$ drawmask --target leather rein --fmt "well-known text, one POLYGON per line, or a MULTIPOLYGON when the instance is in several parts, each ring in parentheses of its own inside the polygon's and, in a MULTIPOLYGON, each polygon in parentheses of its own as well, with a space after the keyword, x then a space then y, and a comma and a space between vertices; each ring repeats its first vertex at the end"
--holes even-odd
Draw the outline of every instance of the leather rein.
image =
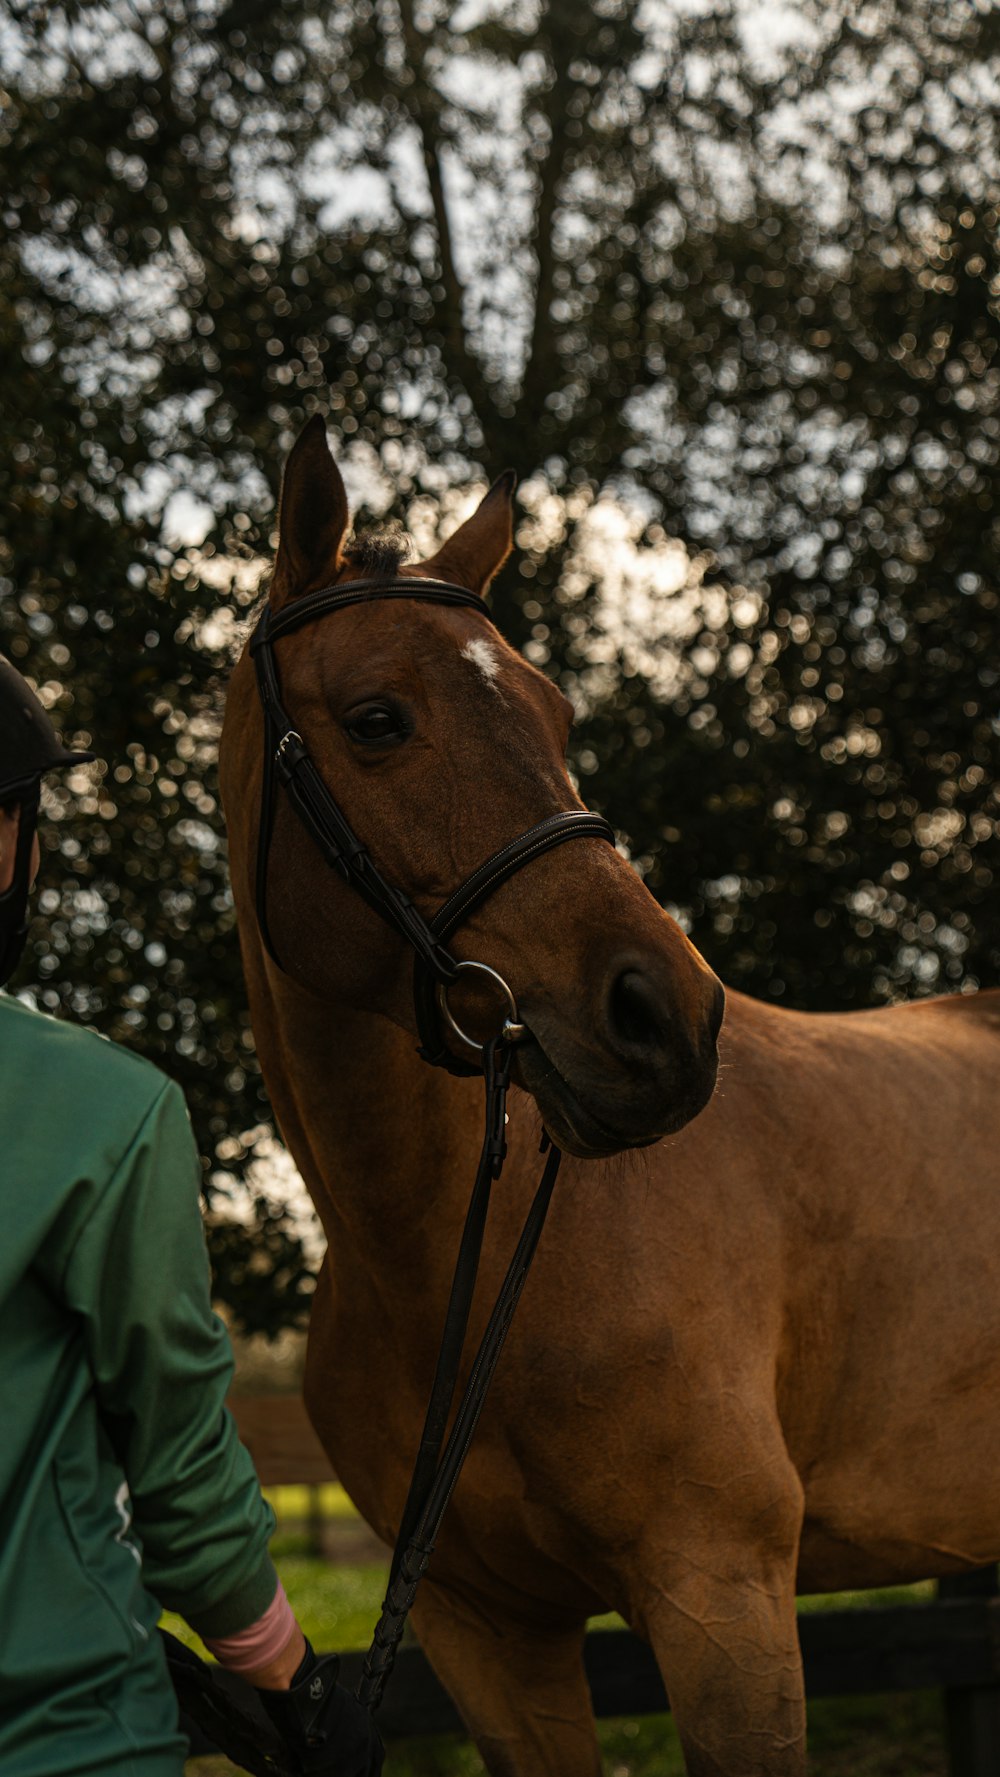
POLYGON ((543 1135, 542 1152, 548 1151, 542 1176, 446 1438, 474 1291, 492 1184, 500 1175, 506 1154, 505 1107, 514 1046, 528 1034, 509 984, 485 963, 454 958, 446 941, 495 890, 525 864, 573 838, 596 838, 615 844, 613 830, 602 817, 581 809, 550 815, 493 854, 462 883, 428 922, 404 893, 384 878, 329 790, 283 702, 274 645, 279 639, 345 607, 385 600, 412 600, 470 609, 492 624, 481 597, 469 589, 433 579, 352 580, 302 596, 276 614, 266 605, 250 643, 264 716, 264 763, 256 867, 256 911, 261 937, 275 965, 281 967, 267 919, 267 881, 278 792, 281 788, 325 860, 414 949, 414 1007, 422 1059, 460 1076, 484 1075, 487 1126, 460 1245, 424 1427, 396 1543, 385 1601, 356 1694, 373 1715, 378 1708, 420 1579, 428 1564, 441 1522, 464 1461, 540 1235, 559 1166, 560 1151, 543 1135), (448 990, 463 974, 474 974, 498 989, 506 1008, 497 1034, 480 1045, 461 1029, 448 1007, 448 990), (457 1056, 448 1044, 448 1031, 465 1052, 457 1056))

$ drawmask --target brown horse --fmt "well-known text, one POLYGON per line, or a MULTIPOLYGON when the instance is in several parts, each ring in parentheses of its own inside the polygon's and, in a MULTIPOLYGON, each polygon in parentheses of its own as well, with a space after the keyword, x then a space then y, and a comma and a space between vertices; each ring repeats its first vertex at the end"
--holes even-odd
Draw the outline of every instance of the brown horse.
MULTIPOLYGON (((549 853, 509 880, 460 932, 453 949, 491 964, 512 984, 532 1039, 518 1054, 508 1164, 491 1212, 481 1296, 493 1295, 537 1177, 540 1118, 567 1152, 548 1224, 486 1411, 416 1610, 417 1631, 496 1777, 592 1777, 601 1767, 580 1653, 586 1616, 613 1607, 653 1642, 692 1775, 798 1777, 805 1771, 803 1692, 794 1593, 950 1573, 1000 1556, 1000 1163, 991 1131, 1000 1053, 1000 996, 985 994, 847 1016, 803 1016, 729 996, 720 1084, 710 1102, 721 994, 709 969, 611 846, 591 838, 549 853)), ((275 1110, 329 1235, 310 1336, 306 1397, 315 1426, 350 1494, 382 1537, 393 1538, 419 1433, 457 1238, 481 1139, 482 1087, 426 1066, 415 1053, 408 949, 323 861, 281 796, 266 890, 279 967, 266 954, 255 919, 253 884, 261 786, 262 723, 252 668, 244 657, 232 678, 222 760, 235 892, 257 1044, 275 1110)), ((478 612, 407 601, 354 606, 278 641, 284 699, 343 809, 387 876, 428 916, 489 852, 549 813, 578 805, 562 763, 569 713, 557 691, 500 640, 478 612)), ((378 564, 377 554, 344 551, 347 502, 320 423, 310 423, 287 463, 271 597, 274 607, 378 564)), ((433 560, 402 569, 483 590, 511 547, 510 485, 501 481, 433 560)))

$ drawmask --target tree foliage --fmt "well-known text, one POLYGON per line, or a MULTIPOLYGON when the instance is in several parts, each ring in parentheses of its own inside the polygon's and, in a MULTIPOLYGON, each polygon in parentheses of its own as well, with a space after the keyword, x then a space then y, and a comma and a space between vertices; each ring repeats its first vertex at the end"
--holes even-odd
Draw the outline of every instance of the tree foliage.
POLYGON ((251 1182, 263 1246, 240 1224, 216 1232, 221 1294, 263 1325, 301 1311, 309 1287, 293 1232, 255 1184, 254 1159, 267 1118, 246 1021, 214 776, 220 678, 270 536, 281 456, 309 412, 326 410, 361 513, 433 533, 468 482, 514 463, 524 478, 520 565, 496 592, 506 633, 566 686, 581 711, 573 758, 588 798, 613 816, 652 890, 677 910, 726 981, 787 1003, 838 1008, 1000 979, 997 884, 998 591, 999 16, 966 0, 798 7, 781 42, 769 10, 731 1, 618 8, 598 0, 441 1, 79 0, 73 5, 8 4, 0 43, 7 89, 0 311, 4 529, 0 570, 4 640, 70 732, 92 736, 108 766, 52 792, 41 922, 20 986, 152 1054, 185 1085, 210 1175, 251 1182))

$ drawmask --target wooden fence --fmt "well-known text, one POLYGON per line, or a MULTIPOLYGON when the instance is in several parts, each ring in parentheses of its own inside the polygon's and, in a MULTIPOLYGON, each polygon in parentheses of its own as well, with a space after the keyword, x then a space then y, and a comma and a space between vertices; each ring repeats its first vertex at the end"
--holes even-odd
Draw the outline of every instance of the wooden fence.
MULTIPOLYGON (((808 1696, 823 1697, 942 1689, 950 1777, 1000 1777, 1000 1584, 995 1566, 938 1583, 937 1598, 925 1604, 800 1613, 799 1628, 808 1696)), ((296 1396, 233 1395, 230 1404, 264 1485, 300 1484, 317 1485, 336 1479, 296 1396)), ((669 1704, 649 1646, 627 1631, 593 1631, 586 1637, 585 1660, 597 1717, 633 1716, 665 1711, 669 1704)), ((460 1718, 418 1646, 403 1646, 380 1715, 380 1726, 388 1738, 463 1731, 460 1718)), ((344 1681, 352 1685, 361 1669, 361 1654, 342 1656, 344 1681)))

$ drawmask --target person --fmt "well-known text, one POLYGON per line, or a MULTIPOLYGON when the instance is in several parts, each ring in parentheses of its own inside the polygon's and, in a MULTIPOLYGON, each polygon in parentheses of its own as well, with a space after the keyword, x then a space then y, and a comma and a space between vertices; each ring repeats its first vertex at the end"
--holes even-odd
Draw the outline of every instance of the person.
MULTIPOLYGON (((11 1777, 181 1777, 186 1749, 157 1624, 162 1607, 181 1613, 222 1665, 250 1680, 289 1744, 311 1772, 339 1774, 338 1734, 352 1741, 351 1771, 378 1772, 382 1751, 368 1715, 333 1680, 329 1661, 317 1661, 286 1599, 267 1549, 275 1521, 224 1404, 233 1358, 225 1330, 211 1309, 195 1146, 181 1091, 150 1063, 82 1028, 46 1016, 0 993, 0 1217, 0 1771, 11 1777), (315 1700, 330 1691, 327 1718, 317 1724, 315 1700), (296 1700, 311 1697, 307 1737, 296 1700)), ((41 777, 94 756, 64 749, 37 697, 10 663, 0 658, 0 986, 8 982, 24 947, 30 889, 39 866, 37 826, 41 777)))

